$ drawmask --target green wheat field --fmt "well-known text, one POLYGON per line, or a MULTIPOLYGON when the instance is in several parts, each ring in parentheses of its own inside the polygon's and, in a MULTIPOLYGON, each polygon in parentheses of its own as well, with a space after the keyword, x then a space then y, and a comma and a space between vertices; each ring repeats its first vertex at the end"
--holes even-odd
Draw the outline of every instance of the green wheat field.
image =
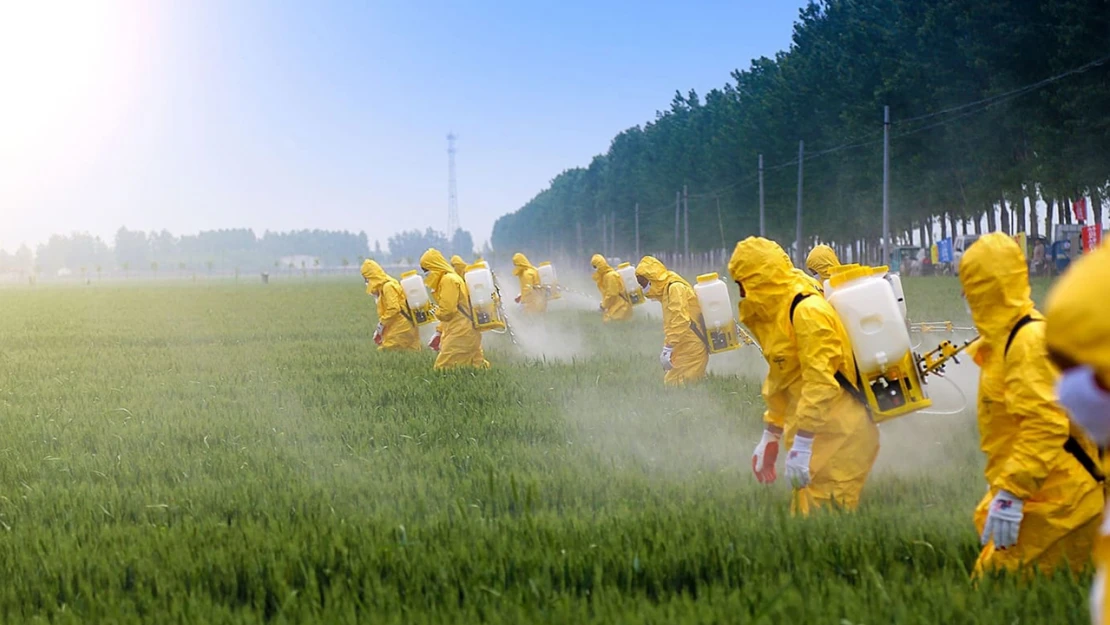
MULTIPOLYGON (((605 326, 586 306, 554 305, 544 325, 519 326, 524 352, 500 336, 487 336, 489 372, 433 373, 432 354, 383 354, 373 350, 374 306, 360 281, 290 280, 264 286, 229 281, 8 288, 0 298, 0 623, 827 623, 837 625, 896 623, 1085 623, 1089 572, 1021 582, 1001 577, 973 585, 968 577, 979 547, 970 513, 986 488, 972 409, 959 413, 964 393, 973 402, 975 370, 965 364, 952 372, 963 391, 935 384, 942 415, 915 415, 882 426, 883 450, 858 514, 790 518, 787 485, 760 486, 750 474, 750 453, 760 433, 759 356, 752 348, 714 358, 714 377, 693 389, 665 390, 657 359, 662 324, 642 311, 629 325, 605 326)), ((914 320, 966 320, 955 279, 907 279, 907 295, 914 320)))

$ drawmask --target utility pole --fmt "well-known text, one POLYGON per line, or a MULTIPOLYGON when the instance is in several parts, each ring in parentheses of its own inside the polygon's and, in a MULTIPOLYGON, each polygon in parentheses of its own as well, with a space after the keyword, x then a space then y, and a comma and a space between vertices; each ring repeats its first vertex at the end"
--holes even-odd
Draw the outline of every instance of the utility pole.
POLYGON ((727 250, 726 243, 723 226, 723 222, 721 214, 720 205, 720 200, 719 195, 716 198, 716 204, 718 221, 721 240, 723 250, 727 250))
POLYGON ((610 213, 610 225, 609 229, 610 243, 610 253, 612 256, 616 256, 616 242, 615 229, 616 231, 615 222, 615 211, 610 213))
POLYGON ((689 262, 689 222, 688 199, 687 185, 684 184, 682 194, 683 192, 684 222, 684 262, 688 264, 689 262))
POLYGON ((797 198, 796 219, 796 263, 798 267, 804 266, 804 252, 802 248, 803 225, 802 218, 803 192, 803 171, 804 149, 804 141, 799 140, 798 165, 797 198))
POLYGON ((457 138, 452 132, 447 135, 448 147, 449 165, 448 198, 448 211, 447 236, 449 240, 460 226, 459 221, 457 197, 455 155, 456 153, 455 142, 457 138))
POLYGON ((765 226, 765 215, 764 192, 764 172, 763 155, 760 153, 758 160, 759 186, 759 233, 761 237, 766 237, 765 226))
POLYGON ((608 242, 607 229, 607 225, 608 219, 603 215, 601 215, 601 252, 603 256, 608 256, 608 252, 607 248, 608 242))
POLYGON ((635 232, 635 258, 631 260, 633 264, 637 264, 641 258, 640 253, 641 248, 640 245, 639 212, 639 205, 637 201, 634 208, 635 232))
POLYGON ((883 166, 882 209, 882 221, 883 243, 882 247, 883 259, 879 264, 884 265, 890 262, 889 201, 890 156, 889 149, 890 108, 887 104, 884 108, 884 133, 883 166))
POLYGON ((680 217, 681 192, 676 190, 675 202, 675 241, 674 246, 675 254, 677 255, 679 251, 679 239, 680 217))

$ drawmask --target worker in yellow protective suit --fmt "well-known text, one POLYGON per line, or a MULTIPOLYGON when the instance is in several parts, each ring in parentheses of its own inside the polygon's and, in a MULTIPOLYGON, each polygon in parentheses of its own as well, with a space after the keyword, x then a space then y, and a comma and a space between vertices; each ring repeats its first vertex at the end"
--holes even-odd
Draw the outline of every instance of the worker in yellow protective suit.
POLYGON ((379 350, 404 351, 419 351, 421 347, 419 333, 413 321, 404 292, 399 282, 387 274, 377 262, 367 259, 361 265, 361 273, 366 282, 368 294, 373 295, 377 302, 377 313, 379 322, 374 335, 374 341, 379 350))
POLYGON ((657 259, 651 256, 645 256, 636 267, 636 277, 647 298, 661 301, 663 313, 664 346, 660 356, 660 361, 665 372, 664 381, 667 385, 678 386, 705 378, 709 357, 700 305, 693 289, 681 276, 669 270, 657 259))
POLYGON ((633 313, 632 305, 620 275, 612 268, 601 254, 596 254, 592 257, 591 264, 594 269, 593 278, 598 288, 601 298, 600 310, 603 314, 603 322, 629 320, 633 313))
POLYGON ((780 441, 790 448, 785 465, 786 474, 796 489, 792 509, 803 515, 817 508, 830 507, 852 510, 858 506, 863 487, 879 451, 879 434, 864 405, 856 397, 857 371, 851 343, 837 314, 804 273, 796 270, 779 245, 764 238, 750 237, 737 244, 729 263, 729 273, 741 289, 740 318, 762 347, 769 369, 761 390, 766 404, 764 433, 753 454, 753 470, 759 482, 768 483, 777 479, 775 467, 780 441))
POLYGON ((451 265, 456 274, 464 278, 468 264, 458 255, 453 255, 450 260, 451 265))
POLYGON ((831 275, 833 269, 840 266, 841 264, 834 250, 829 245, 819 244, 812 249, 808 255, 806 261, 806 269, 821 282, 828 280, 831 275))
POLYGON ((1098 460, 1097 446, 1077 427, 1072 427, 1053 390, 1059 373, 1048 357, 1043 319, 1031 299, 1025 255, 1017 243, 1005 233, 990 233, 971 245, 961 259, 959 277, 970 312, 980 337, 973 357, 981 368, 978 403, 979 444, 986 457, 985 475, 990 489, 975 511, 974 519, 983 547, 975 569, 977 575, 992 569, 1031 571, 1035 565, 1043 573, 1065 565, 1078 572, 1088 564, 1104 505, 1103 487, 1085 466, 1098 460))
POLYGON ((441 252, 433 248, 428 250, 421 256, 420 267, 425 273, 425 283, 432 292, 437 308, 436 313, 439 323, 436 334, 428 345, 439 354, 433 367, 437 370, 466 366, 488 369, 489 363, 485 360, 481 342, 481 334, 474 326, 469 293, 463 278, 456 274, 441 252))
MULTIPOLYGON (((1068 412, 1072 422, 1083 428, 1098 446, 1105 448, 1110 444, 1110 315, 1106 315, 1105 300, 1098 295, 1110 282, 1110 247, 1104 246, 1073 263, 1049 292, 1045 312, 1045 338, 1050 358, 1062 369, 1063 374, 1056 384, 1059 401, 1068 412)), ((1094 557, 1098 569, 1091 595, 1092 621, 1099 625, 1110 625, 1110 610, 1106 609, 1106 599, 1110 594, 1110 528, 1104 526, 1096 541, 1094 557)), ((1105 463, 1099 463, 1106 475, 1105 463)))
POLYGON ((520 294, 513 300, 522 306, 524 311, 530 313, 542 313, 546 311, 547 305, 547 295, 541 284, 538 269, 532 265, 524 254, 518 252, 511 258, 514 266, 513 275, 518 276, 520 287, 520 294))

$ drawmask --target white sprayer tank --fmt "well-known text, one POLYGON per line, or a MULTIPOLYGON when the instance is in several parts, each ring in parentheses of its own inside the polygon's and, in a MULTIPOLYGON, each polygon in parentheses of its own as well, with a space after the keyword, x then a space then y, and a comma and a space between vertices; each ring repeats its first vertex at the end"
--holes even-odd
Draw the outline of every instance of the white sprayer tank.
POLYGON ((644 299, 641 288, 636 278, 635 270, 630 263, 621 263, 616 270, 622 281, 626 292, 629 296, 630 300, 633 305, 637 305, 643 303, 644 299))
POLYGON ((553 286, 557 285, 557 276, 554 268, 550 263, 546 262, 541 264, 537 267, 542 287, 543 286, 553 286))
POLYGON ((863 374, 884 370, 888 365, 895 365, 913 348, 903 315, 890 283, 881 276, 885 269, 861 268, 835 275, 832 284, 834 291, 828 299, 846 328, 855 354, 858 367, 863 374))
POLYGON ((732 312, 732 306, 727 286, 715 273, 698 277, 694 290, 701 308, 707 331, 731 328, 735 323, 732 312))
POLYGON ((903 289, 899 274, 895 273, 887 273, 883 278, 890 284, 904 320, 907 318, 908 313, 903 289))
POLYGON ((414 320, 417 325, 422 325, 435 319, 426 313, 430 308, 430 299, 422 277, 415 271, 409 271, 402 275, 400 282, 410 309, 418 316, 414 320))
POLYGON ((495 291, 492 274, 486 265, 482 262, 482 266, 476 265, 470 266, 465 274, 465 280, 470 296, 471 304, 475 307, 491 304, 494 302, 494 295, 495 291))
POLYGON ((727 285, 714 273, 698 276, 694 291, 701 309, 710 353, 717 353, 729 350, 739 346, 736 334, 732 305, 727 285))

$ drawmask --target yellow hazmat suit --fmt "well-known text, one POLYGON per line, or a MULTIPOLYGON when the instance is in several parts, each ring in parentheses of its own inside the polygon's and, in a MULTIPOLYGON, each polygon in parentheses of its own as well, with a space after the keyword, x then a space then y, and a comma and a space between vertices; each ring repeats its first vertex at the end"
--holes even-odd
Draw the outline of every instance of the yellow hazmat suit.
POLYGON ((596 253, 592 258, 591 264, 595 270, 593 277, 602 299, 601 306, 603 313, 603 321, 624 320, 631 319, 633 312, 632 305, 620 275, 610 266, 602 255, 596 253))
POLYGON ((420 336, 413 322, 404 292, 399 282, 387 274, 377 262, 367 259, 361 265, 361 274, 367 282, 367 293, 377 297, 377 313, 380 326, 380 339, 379 350, 415 351, 421 350, 420 336))
POLYGON ((1016 241, 1001 232, 982 236, 962 257, 959 276, 972 316, 981 337, 974 358, 981 368, 978 403, 979 444, 986 457, 985 475, 990 489, 975 511, 974 521, 981 534, 994 499, 1001 489, 1023 501, 1016 545, 997 550, 992 540, 983 548, 976 566, 976 575, 991 569, 1015 570, 1036 565, 1043 573, 1065 564, 1078 571, 1088 565, 1104 502, 1102 487, 1065 446, 1071 436, 1090 457, 1098 458, 1098 451, 1087 437, 1072 426, 1056 399, 1054 387, 1059 372, 1049 360, 1045 342, 1045 326, 1031 299, 1025 256, 1016 241))
MULTIPOLYGON (((1048 348, 1054 359, 1071 370, 1080 367, 1088 368, 1094 373, 1095 382, 1103 389, 1110 389, 1110 315, 1106 314, 1104 298, 1099 295, 1110 282, 1110 246, 1104 246, 1073 263, 1058 281, 1048 295, 1046 310, 1045 337, 1048 348)), ((1100 625, 1110 625, 1110 612, 1106 603, 1110 595, 1110 528, 1104 524, 1093 553, 1098 570, 1091 593, 1092 621, 1100 625)), ((1097 420, 1092 425, 1105 432, 1110 411, 1102 411, 1092 416, 1097 420)), ((1110 511, 1109 507, 1104 510, 1104 517, 1110 511)), ((1103 475, 1107 468, 1104 462, 1103 475)))
POLYGON ((457 275, 464 277, 467 269, 468 265, 459 255, 453 255, 450 260, 450 264, 457 275))
POLYGON ((770 368, 761 390, 767 407, 763 420, 769 427, 783 432, 784 443, 789 449, 797 432, 813 433, 809 484, 795 493, 794 511, 807 515, 814 508, 832 506, 852 510, 858 506, 862 489, 879 451, 879 432, 865 408, 836 379, 838 371, 845 380, 855 382, 857 374, 850 340, 837 314, 803 273, 795 269, 779 245, 763 238, 751 237, 737 244, 729 263, 730 276, 744 289, 739 309, 741 322, 752 331, 770 368))
POLYGON ((704 339, 705 333, 700 305, 693 289, 679 274, 670 271, 656 258, 648 256, 642 259, 636 269, 637 276, 646 279, 650 286, 644 290, 646 297, 660 301, 662 305, 665 349, 670 348, 669 352, 671 368, 664 374, 664 384, 675 386, 703 379, 706 375, 709 353, 704 339))
POLYGON ((814 247, 810 252, 806 260, 806 266, 809 271, 816 275, 821 282, 828 280, 833 269, 841 265, 834 250, 828 245, 821 244, 814 247))
POLYGON ((520 292, 518 303, 522 304, 525 312, 534 313, 542 313, 546 311, 547 305, 547 299, 546 294, 542 286, 538 270, 529 261, 522 253, 515 253, 512 259, 514 265, 513 274, 518 277, 520 285, 520 292))
POLYGON ((440 252, 432 247, 421 256, 420 266, 426 273, 425 282, 433 294, 437 305, 438 331, 440 335, 439 353, 434 366, 436 370, 465 366, 488 368, 489 364, 484 358, 481 342, 481 333, 474 327, 468 290, 462 277, 458 276, 440 252))

